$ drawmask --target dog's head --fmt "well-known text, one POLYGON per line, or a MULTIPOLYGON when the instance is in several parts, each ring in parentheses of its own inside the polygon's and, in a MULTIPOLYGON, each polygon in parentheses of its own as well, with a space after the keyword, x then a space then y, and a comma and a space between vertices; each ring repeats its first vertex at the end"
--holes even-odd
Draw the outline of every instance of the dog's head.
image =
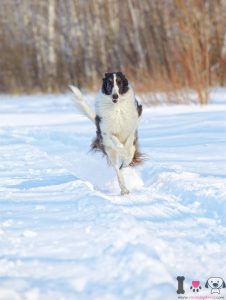
POLYGON ((208 279, 205 285, 206 288, 210 287, 212 289, 219 289, 224 288, 226 287, 225 283, 223 279, 219 277, 212 277, 208 279))
POLYGON ((124 94, 128 91, 129 87, 129 84, 127 79, 123 73, 121 72, 115 72, 111 73, 105 73, 105 77, 103 78, 102 91, 105 95, 110 95, 113 103, 117 103, 119 100, 120 96, 124 94))

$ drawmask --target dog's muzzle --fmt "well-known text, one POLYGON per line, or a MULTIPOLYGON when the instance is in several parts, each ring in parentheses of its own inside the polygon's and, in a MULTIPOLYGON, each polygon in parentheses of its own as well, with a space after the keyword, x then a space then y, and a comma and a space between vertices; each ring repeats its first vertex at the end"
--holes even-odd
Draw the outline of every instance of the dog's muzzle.
POLYGON ((113 94, 112 97, 112 101, 115 103, 119 102, 118 101, 118 97, 120 97, 116 94, 113 94))

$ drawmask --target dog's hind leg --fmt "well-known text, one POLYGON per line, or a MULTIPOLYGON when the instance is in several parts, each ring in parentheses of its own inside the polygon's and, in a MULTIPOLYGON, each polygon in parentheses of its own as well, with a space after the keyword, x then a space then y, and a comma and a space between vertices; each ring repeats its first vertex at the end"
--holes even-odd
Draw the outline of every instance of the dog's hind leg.
POLYGON ((111 162, 111 163, 115 170, 116 171, 117 177, 121 191, 121 193, 122 195, 127 194, 129 194, 129 190, 126 188, 124 178, 122 172, 119 167, 119 157, 117 153, 117 152, 110 148, 106 148, 106 152, 111 162))
POLYGON ((134 144, 136 137, 136 128, 134 128, 134 129, 129 136, 126 141, 124 147, 124 156, 122 158, 122 164, 120 168, 129 166, 133 159, 136 149, 135 145, 134 144))

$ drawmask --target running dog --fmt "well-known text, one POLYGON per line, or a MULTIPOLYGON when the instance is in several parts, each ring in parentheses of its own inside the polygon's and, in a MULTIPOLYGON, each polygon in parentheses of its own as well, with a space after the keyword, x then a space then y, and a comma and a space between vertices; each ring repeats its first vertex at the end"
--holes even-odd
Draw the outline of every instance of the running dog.
POLYGON ((121 72, 115 72, 111 73, 105 73, 103 80, 102 86, 96 98, 95 105, 95 113, 84 99, 79 89, 74 86, 70 86, 71 89, 75 96, 76 105, 80 111, 88 117, 96 126, 96 137, 91 145, 92 150, 96 151, 100 151, 107 156, 108 161, 115 169, 122 195, 129 193, 122 174, 121 169, 128 166, 134 166, 139 164, 143 161, 142 157, 143 157, 138 148, 138 136, 137 131, 142 111, 142 105, 137 101, 133 90, 124 74, 121 72))

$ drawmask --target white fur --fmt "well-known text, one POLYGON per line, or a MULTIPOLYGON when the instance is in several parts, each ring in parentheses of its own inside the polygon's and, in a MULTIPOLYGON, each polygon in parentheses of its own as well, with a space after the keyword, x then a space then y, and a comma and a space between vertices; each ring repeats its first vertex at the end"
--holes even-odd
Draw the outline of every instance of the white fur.
POLYGON ((80 91, 76 87, 70 86, 76 97, 76 103, 81 111, 91 120, 95 123, 95 116, 98 115, 101 119, 100 126, 105 150, 114 168, 115 168, 122 194, 130 193, 129 192, 126 187, 119 165, 128 166, 132 161, 135 151, 134 140, 139 121, 139 119, 134 92, 130 86, 129 89, 125 94, 121 95, 119 93, 118 87, 116 83, 116 78, 114 73, 114 87, 111 94, 115 94, 119 95, 118 101, 117 103, 113 103, 112 99, 112 95, 104 95, 101 90, 97 96, 95 104, 95 114, 84 100, 80 91))
POLYGON ((111 96, 106 95, 101 92, 97 96, 95 104, 95 110, 97 115, 103 119, 103 122, 101 122, 101 129, 102 133, 107 133, 116 136, 121 143, 124 145, 129 136, 137 127, 138 117, 135 100, 134 94, 131 87, 126 94, 119 96, 119 101, 113 104, 111 96))
POLYGON ((69 86, 70 90, 71 89, 75 96, 75 103, 77 108, 88 117, 91 121, 95 123, 95 118, 96 114, 95 113, 86 102, 81 92, 77 87, 70 85, 69 86))
POLYGON ((116 83, 116 74, 114 74, 113 77, 114 86, 112 92, 112 94, 117 94, 118 96, 119 92, 119 89, 117 84, 116 83))

